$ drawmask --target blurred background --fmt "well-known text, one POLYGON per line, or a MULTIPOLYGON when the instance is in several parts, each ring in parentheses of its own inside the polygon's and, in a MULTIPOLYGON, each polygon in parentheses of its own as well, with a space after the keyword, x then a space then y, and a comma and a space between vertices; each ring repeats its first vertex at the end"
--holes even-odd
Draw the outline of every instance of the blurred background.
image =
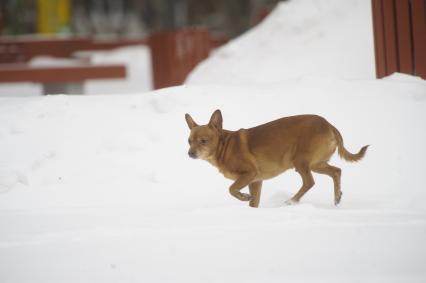
POLYGON ((259 23, 274 9, 279 0, 78 0, 1 0, 0 5, 0 96, 33 95, 62 93, 67 94, 142 93, 150 90, 183 84, 189 73, 215 49, 259 23))
POLYGON ((143 37, 152 32, 168 29, 174 29, 189 26, 206 26, 215 37, 233 37, 243 32, 261 20, 276 4, 277 0, 235 0, 231 1, 223 0, 1 0, 0 5, 0 33, 4 35, 45 34, 113 36, 143 37))

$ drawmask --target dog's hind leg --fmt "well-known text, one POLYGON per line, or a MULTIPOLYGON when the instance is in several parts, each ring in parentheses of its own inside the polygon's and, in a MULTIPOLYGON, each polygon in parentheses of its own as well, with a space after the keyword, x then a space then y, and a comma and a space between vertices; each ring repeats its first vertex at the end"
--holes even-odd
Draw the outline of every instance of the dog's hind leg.
POLYGON ((260 198, 261 193, 262 181, 258 181, 250 184, 249 185, 249 189, 251 197, 251 199, 249 205, 256 208, 259 206, 260 198))
POLYGON ((303 184, 299 191, 289 200, 285 203, 288 204, 293 204, 298 203, 305 193, 314 186, 315 183, 310 169, 307 163, 305 162, 295 162, 295 168, 302 178, 303 184))
POLYGON ((334 202, 336 206, 340 203, 342 195, 341 188, 341 169, 337 167, 332 166, 325 162, 318 164, 312 168, 313 171, 320 174, 324 174, 329 176, 333 179, 334 187, 334 202))

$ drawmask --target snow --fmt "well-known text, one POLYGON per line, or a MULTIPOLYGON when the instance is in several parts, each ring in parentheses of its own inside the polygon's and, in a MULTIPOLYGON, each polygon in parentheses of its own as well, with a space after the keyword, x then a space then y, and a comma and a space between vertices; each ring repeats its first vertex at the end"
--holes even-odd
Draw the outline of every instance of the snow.
POLYGON ((152 68, 150 47, 145 46, 128 46, 114 49, 110 51, 102 51, 80 52, 75 55, 78 57, 89 57, 92 64, 124 64, 126 67, 127 76, 125 80, 119 79, 114 81, 108 80, 91 80, 86 83, 85 86, 87 94, 104 94, 127 93, 138 93, 151 91, 153 88, 152 68))
POLYGON ((280 3, 263 22, 248 32, 216 51, 213 57, 198 66, 188 79, 188 83, 222 83, 239 85, 243 84, 276 83, 312 75, 326 77, 369 79, 374 78, 375 67, 372 29, 371 2, 366 0, 347 0, 343 1, 335 0, 297 0, 280 3), (258 53, 268 55, 259 57, 258 53))
MULTIPOLYGON (((424 263, 426 259, 426 192, 422 178, 426 139, 424 128, 426 100, 426 83, 422 79, 398 74, 379 81, 365 71, 368 62, 361 49, 351 64, 359 64, 353 73, 316 69, 316 62, 301 61, 300 75, 290 76, 288 70, 283 70, 281 79, 276 73, 279 64, 269 57, 237 60, 234 53, 219 60, 221 49, 193 73, 187 85, 141 94, 74 96, 0 97, 0 282, 367 282, 424 282, 426 278, 424 263), (315 113, 323 116, 339 129, 349 150, 355 153, 362 145, 371 144, 366 157, 358 163, 348 163, 335 156, 331 162, 342 169, 342 202, 337 208, 333 204, 332 180, 326 176, 314 175, 316 183, 297 206, 283 205, 300 187, 300 177, 292 170, 264 183, 259 209, 254 209, 228 195, 228 188, 231 183, 206 162, 189 158, 187 140, 189 132, 183 116, 187 112, 200 124, 206 123, 216 108, 222 109, 225 129, 233 130, 251 127, 280 117, 304 113, 315 113), (259 62, 259 74, 267 72, 265 60, 271 63, 270 74, 257 77, 256 69, 244 68, 259 62), (229 77, 233 68, 239 70, 233 78, 229 77)), ((244 38, 255 37, 274 30, 282 22, 277 13, 284 13, 287 4, 295 15, 310 2, 323 8, 319 14, 313 10, 308 14, 329 27, 324 18, 352 26, 340 12, 343 6, 350 5, 354 20, 370 19, 370 12, 362 13, 370 1, 318 1, 298 0, 281 5, 263 25, 229 44, 241 43, 238 49, 254 56, 259 50, 245 51, 244 38), (329 3, 333 10, 327 12, 323 3, 329 3)), ((358 41, 369 44, 369 34, 355 33, 358 41)), ((311 45, 324 46, 330 37, 319 37, 311 45)), ((308 44, 300 46, 298 53, 311 52, 308 44)), ((303 37, 304 27, 296 35, 303 37)), ((277 56, 272 49, 268 55, 277 56)))

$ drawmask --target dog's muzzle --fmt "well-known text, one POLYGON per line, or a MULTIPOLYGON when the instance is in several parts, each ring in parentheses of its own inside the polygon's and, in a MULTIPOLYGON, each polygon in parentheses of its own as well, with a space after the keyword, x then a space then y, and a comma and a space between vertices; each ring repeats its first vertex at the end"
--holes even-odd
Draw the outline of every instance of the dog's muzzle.
POLYGON ((196 155, 195 151, 190 150, 188 153, 189 157, 193 158, 194 159, 198 158, 197 157, 197 153, 196 155))

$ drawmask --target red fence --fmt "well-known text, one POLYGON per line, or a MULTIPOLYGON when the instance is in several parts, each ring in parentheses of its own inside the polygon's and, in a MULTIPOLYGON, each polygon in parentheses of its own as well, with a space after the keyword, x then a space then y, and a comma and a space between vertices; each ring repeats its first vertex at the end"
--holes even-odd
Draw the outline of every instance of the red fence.
POLYGON ((372 0, 372 4, 374 35, 376 66, 376 74, 378 78, 384 77, 396 72, 416 75, 426 79, 426 0, 372 0))

